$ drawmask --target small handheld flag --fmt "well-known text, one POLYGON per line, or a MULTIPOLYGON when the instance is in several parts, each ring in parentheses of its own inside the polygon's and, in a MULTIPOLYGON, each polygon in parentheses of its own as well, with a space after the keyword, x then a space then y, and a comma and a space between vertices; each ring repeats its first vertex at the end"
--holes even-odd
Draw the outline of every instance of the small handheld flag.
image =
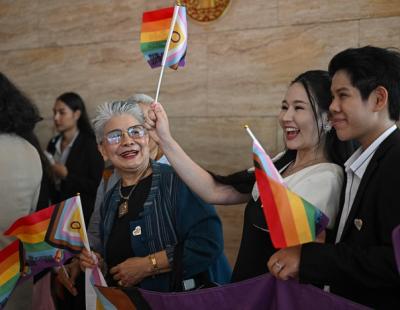
POLYGON ((83 247, 90 250, 82 209, 80 197, 79 195, 68 199, 56 205, 52 214, 51 220, 46 233, 46 242, 55 247, 65 249, 73 253, 80 253, 83 247))
POLYGON ((269 157, 247 126, 246 128, 253 140, 253 156, 257 186, 259 190, 265 218, 268 225, 272 242, 275 248, 282 248, 306 243, 314 241, 316 237, 326 226, 329 220, 321 211, 296 194, 287 189, 283 182, 282 178, 269 157))
POLYGON ((174 69, 184 66, 187 44, 187 33, 186 10, 185 6, 178 6, 177 6, 143 13, 141 35, 141 50, 144 55, 146 60, 152 68, 160 67, 165 65, 174 69), (163 63, 164 53, 166 55, 164 64, 163 63), (174 31, 170 32, 171 27, 174 31), (171 32, 171 39, 169 37, 171 32))
POLYGON ((60 264, 71 256, 62 250, 54 247, 46 242, 45 237, 55 205, 20 218, 14 222, 11 226, 4 234, 10 236, 14 236, 21 241, 24 249, 24 257, 25 263, 30 269, 29 274, 33 275, 46 268, 60 264))
POLYGON ((161 66, 161 70, 156 92, 155 101, 158 102, 158 98, 165 65, 175 69, 185 64, 185 60, 187 45, 187 31, 186 8, 179 3, 172 8, 168 8, 154 11, 145 12, 143 15, 143 20, 141 38, 141 49, 150 65, 153 68, 161 66))

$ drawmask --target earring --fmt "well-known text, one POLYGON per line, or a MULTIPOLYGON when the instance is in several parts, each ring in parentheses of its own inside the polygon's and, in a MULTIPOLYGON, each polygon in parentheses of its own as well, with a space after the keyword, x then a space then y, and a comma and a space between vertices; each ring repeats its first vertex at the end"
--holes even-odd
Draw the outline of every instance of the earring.
POLYGON ((332 126, 329 120, 328 121, 328 117, 327 113, 323 113, 321 119, 322 117, 322 129, 324 133, 328 133, 332 128, 332 126))
POLYGON ((324 124, 323 126, 323 130, 326 134, 327 133, 332 129, 332 126, 330 122, 328 122, 324 124))

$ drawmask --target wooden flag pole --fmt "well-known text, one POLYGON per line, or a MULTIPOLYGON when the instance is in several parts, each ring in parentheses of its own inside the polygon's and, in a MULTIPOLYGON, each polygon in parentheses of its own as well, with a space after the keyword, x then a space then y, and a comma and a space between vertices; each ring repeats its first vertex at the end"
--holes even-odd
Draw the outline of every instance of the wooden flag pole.
POLYGON ((158 100, 160 89, 162 79, 163 75, 169 48, 172 37, 176 22, 178 14, 179 9, 179 5, 175 4, 173 16, 168 37, 164 51, 162 62, 162 66, 159 78, 156 94, 155 98, 155 102, 158 102, 158 100))

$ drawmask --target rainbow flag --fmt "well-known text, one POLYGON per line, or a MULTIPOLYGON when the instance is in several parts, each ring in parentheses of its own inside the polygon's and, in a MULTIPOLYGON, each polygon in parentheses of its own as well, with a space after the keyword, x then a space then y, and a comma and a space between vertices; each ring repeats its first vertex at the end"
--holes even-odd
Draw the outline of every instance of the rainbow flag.
POLYGON ((253 141, 253 158, 254 162, 256 179, 263 207, 263 211, 268 225, 272 242, 276 248, 282 248, 306 243, 314 241, 316 237, 326 226, 329 220, 321 211, 299 196, 286 188, 280 175, 269 157, 261 146, 257 141, 253 141))
POLYGON ((0 309, 4 308, 5 305, 17 284, 21 274, 20 245, 19 239, 15 241, 8 245, 7 247, 0 251, 0 309))
POLYGON ((72 253, 80 253, 83 247, 90 249, 83 216, 80 195, 68 199, 56 205, 55 205, 46 234, 45 239, 47 243, 57 248, 66 249, 72 253))
POLYGON ((29 268, 27 272, 28 274, 33 275, 45 269, 59 264, 71 256, 69 255, 65 255, 64 251, 54 247, 46 242, 45 238, 47 231, 55 206, 52 206, 18 219, 12 225, 4 234, 10 236, 16 236, 22 243, 24 251, 24 257, 25 263, 29 268))
POLYGON ((173 18, 174 10, 178 10, 177 17, 168 51, 165 65, 170 67, 176 69, 185 65, 185 58, 187 47, 187 32, 186 9, 184 6, 176 6, 174 7, 166 8, 153 11, 148 11, 143 13, 141 35, 141 50, 144 55, 146 60, 152 68, 161 67, 163 56, 168 38, 173 18))

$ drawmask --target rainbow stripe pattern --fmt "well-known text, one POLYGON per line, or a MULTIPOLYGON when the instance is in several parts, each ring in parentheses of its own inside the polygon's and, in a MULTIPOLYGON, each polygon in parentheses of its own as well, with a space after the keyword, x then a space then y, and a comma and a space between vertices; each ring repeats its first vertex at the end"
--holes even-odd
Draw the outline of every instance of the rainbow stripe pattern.
POLYGON ((177 11, 177 17, 171 40, 165 65, 170 67, 176 69, 185 65, 185 59, 187 47, 187 31, 186 8, 183 6, 176 6, 174 7, 166 8, 153 11, 148 11, 143 13, 142 22, 141 35, 140 39, 141 43, 141 50, 144 55, 146 60, 152 68, 160 67, 162 64, 162 60, 171 25, 172 20, 175 8, 177 11))
POLYGON ((15 241, 8 245, 7 247, 0 251, 0 309, 4 308, 18 281, 21 275, 21 271, 20 252, 19 253, 20 244, 19 240, 15 240, 15 241))
POLYGON ((46 242, 45 238, 52 214, 54 210, 55 206, 51 206, 49 207, 16 220, 8 230, 3 234, 10 236, 15 236, 22 242, 25 254, 24 253, 25 263, 30 266, 35 266, 39 263, 44 263, 51 265, 53 265, 60 262, 63 257, 63 253, 59 249, 55 248, 46 242))
POLYGON ((321 211, 299 196, 286 188, 280 175, 273 164, 272 161, 261 146, 257 141, 253 141, 253 158, 254 162, 256 179, 263 207, 264 216, 268 225, 272 242, 275 248, 284 248, 314 241, 316 237, 326 226, 329 220, 321 211))
POLYGON ((89 246, 84 220, 82 214, 80 197, 79 195, 68 199, 56 205, 49 224, 46 235, 46 242, 56 248, 65 249, 72 253, 79 253, 86 244, 89 246))

